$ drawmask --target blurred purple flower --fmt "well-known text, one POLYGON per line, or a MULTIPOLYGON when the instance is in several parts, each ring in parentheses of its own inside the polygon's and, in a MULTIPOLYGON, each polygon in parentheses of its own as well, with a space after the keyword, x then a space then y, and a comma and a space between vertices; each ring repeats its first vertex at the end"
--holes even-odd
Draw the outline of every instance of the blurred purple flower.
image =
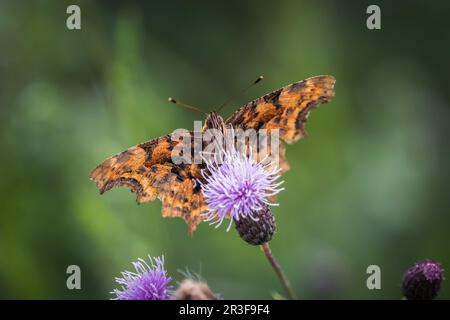
POLYGON ((402 291, 405 298, 409 300, 430 300, 436 297, 440 289, 443 278, 443 270, 440 264, 431 260, 424 260, 424 261, 417 263, 408 269, 403 276, 402 287, 402 291))
POLYGON ((133 265, 135 269, 135 272, 126 271, 121 273, 122 277, 120 278, 116 278, 116 282, 122 286, 121 289, 114 289, 111 293, 116 295, 115 300, 168 300, 170 297, 172 286, 168 285, 172 278, 167 275, 167 272, 164 268, 164 257, 155 257, 153 260, 149 255, 150 265, 144 260, 139 258, 133 265))
POLYGON ((207 170, 202 170, 202 175, 206 182, 201 184, 203 194, 208 205, 208 209, 206 221, 214 221, 210 224, 216 224, 216 228, 220 226, 226 217, 230 218, 230 223, 226 231, 230 230, 233 220, 238 221, 240 217, 249 217, 256 221, 259 219, 252 214, 261 210, 267 205, 276 205, 278 204, 268 202, 267 198, 276 194, 285 188, 278 188, 283 182, 275 182, 279 177, 280 169, 271 163, 257 162, 253 159, 251 149, 249 156, 237 151, 233 144, 227 144, 227 149, 223 148, 219 148, 213 160, 204 159, 207 166, 207 170))

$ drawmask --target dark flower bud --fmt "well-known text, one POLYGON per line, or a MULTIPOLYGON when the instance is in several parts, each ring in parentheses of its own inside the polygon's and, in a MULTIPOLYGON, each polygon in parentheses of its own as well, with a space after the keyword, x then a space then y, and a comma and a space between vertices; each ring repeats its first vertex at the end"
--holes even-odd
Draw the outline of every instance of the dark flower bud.
POLYGON ((443 271, 444 271, 439 263, 429 260, 425 260, 414 265, 405 272, 402 283, 402 293, 407 300, 431 300, 436 297, 440 289, 443 278, 443 271))
POLYGON ((174 298, 177 300, 218 300, 221 295, 213 293, 205 282, 198 281, 193 279, 187 278, 182 281, 177 289, 174 294, 174 298))
POLYGON ((235 220, 235 226, 241 238, 248 243, 252 245, 261 245, 271 240, 275 232, 276 228, 275 219, 269 207, 266 204, 262 209, 256 212, 253 212, 253 215, 242 216, 235 220))

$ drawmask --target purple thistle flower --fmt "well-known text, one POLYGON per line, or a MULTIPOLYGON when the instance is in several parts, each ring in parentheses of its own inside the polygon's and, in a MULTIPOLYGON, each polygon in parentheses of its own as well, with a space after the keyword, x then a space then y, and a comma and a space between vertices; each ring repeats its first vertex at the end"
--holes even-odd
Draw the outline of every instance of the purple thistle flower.
POLYGON ((139 258, 138 261, 132 263, 135 269, 135 272, 126 271, 121 273, 122 277, 120 278, 116 278, 116 282, 122 286, 121 290, 115 289, 111 293, 116 295, 115 300, 169 300, 172 287, 168 285, 172 278, 167 275, 167 272, 164 268, 164 257, 155 257, 153 260, 149 255, 150 265, 144 260, 139 258))
POLYGON ((424 261, 417 263, 408 269, 403 276, 402 287, 402 291, 405 298, 409 300, 430 300, 436 297, 440 289, 443 278, 443 270, 440 264, 431 260, 424 260, 424 261))
POLYGON ((281 169, 270 163, 265 162, 265 159, 259 162, 255 161, 252 156, 252 151, 250 147, 249 155, 237 151, 233 143, 226 143, 227 148, 217 147, 218 151, 212 160, 204 159, 207 166, 207 170, 202 170, 202 175, 206 182, 204 183, 200 182, 203 194, 208 205, 208 209, 206 221, 212 221, 212 224, 216 224, 216 228, 220 226, 225 218, 230 218, 230 223, 227 229, 228 232, 234 220, 238 221, 240 217, 249 217, 255 221, 259 219, 252 214, 261 210, 267 205, 279 205, 274 203, 270 203, 267 198, 276 194, 285 188, 278 188, 283 182, 275 182, 280 177, 278 174, 281 169))

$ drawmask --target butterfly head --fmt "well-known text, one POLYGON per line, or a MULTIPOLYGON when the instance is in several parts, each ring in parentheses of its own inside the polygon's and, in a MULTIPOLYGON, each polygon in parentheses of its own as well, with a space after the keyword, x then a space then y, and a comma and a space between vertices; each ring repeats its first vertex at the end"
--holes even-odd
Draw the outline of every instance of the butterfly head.
POLYGON ((225 124, 225 123, 222 117, 217 113, 213 111, 214 112, 209 112, 205 121, 204 129, 217 129, 221 130, 224 128, 225 124))

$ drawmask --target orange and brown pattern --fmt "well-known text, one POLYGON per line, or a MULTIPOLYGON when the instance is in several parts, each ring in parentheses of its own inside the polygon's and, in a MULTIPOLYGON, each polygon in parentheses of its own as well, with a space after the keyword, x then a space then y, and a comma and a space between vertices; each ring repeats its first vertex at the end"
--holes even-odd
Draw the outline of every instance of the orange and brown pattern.
POLYGON ((176 165, 172 163, 171 154, 174 147, 181 142, 173 141, 168 135, 138 145, 107 159, 95 168, 89 177, 96 182, 101 194, 115 186, 128 186, 136 195, 136 201, 140 203, 152 201, 158 198, 162 201, 162 217, 182 217, 188 225, 190 235, 194 232, 197 225, 202 221, 201 214, 207 209, 197 179, 202 179, 199 166, 194 164, 190 165, 176 165))
MULTIPOLYGON (((115 186, 128 186, 137 196, 137 203, 149 202, 159 198, 162 203, 162 217, 182 217, 188 225, 188 232, 192 235, 207 209, 198 181, 203 179, 200 172, 204 165, 192 164, 175 164, 171 159, 172 151, 180 142, 172 140, 169 134, 135 146, 105 160, 92 171, 90 178, 95 181, 101 194, 115 186)), ((225 125, 243 129, 265 129, 269 130, 280 129, 280 137, 288 144, 294 143, 304 136, 304 125, 311 110, 320 104, 330 101, 334 94, 334 88, 335 78, 331 76, 317 76, 286 86, 249 103, 238 110, 226 121, 215 112, 210 113, 205 122, 204 131, 210 128, 222 129, 225 125)), ((280 166, 285 172, 289 167, 284 155, 285 147, 281 144, 279 149, 280 155, 280 166)), ((191 133, 192 145, 192 154, 194 151, 194 134, 191 133)))
POLYGON ((265 95, 260 98, 250 102, 235 112, 226 122, 234 127, 240 127, 244 129, 280 129, 280 135, 283 140, 290 144, 295 142, 304 136, 304 125, 311 110, 319 104, 329 102, 334 95, 334 88, 335 78, 331 76, 318 76, 295 83, 291 84, 265 95))

